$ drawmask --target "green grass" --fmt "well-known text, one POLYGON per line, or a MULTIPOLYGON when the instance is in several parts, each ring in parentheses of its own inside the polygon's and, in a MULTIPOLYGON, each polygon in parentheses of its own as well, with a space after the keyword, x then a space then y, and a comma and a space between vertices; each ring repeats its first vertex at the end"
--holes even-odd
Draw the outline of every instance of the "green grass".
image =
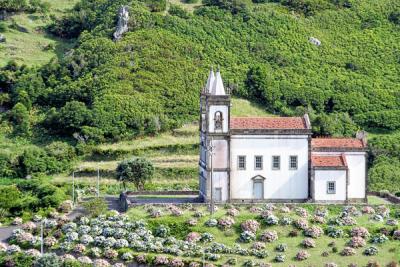
POLYGON ((390 203, 390 202, 382 198, 375 196, 368 196, 368 203, 371 205, 375 205, 386 204, 390 203))
POLYGON ((177 5, 190 12, 192 12, 197 8, 201 6, 202 6, 202 0, 198 0, 197 3, 189 4, 191 3, 185 3, 185 1, 179 0, 169 0, 168 3, 171 4, 177 5))
MULTIPOLYGON (((8 29, 4 34, 6 38, 6 43, 0 44, 0 66, 4 66, 8 61, 13 60, 19 63, 31 66, 36 65, 41 65, 48 62, 52 58, 55 56, 62 56, 65 51, 69 49, 74 45, 74 41, 69 41, 54 37, 45 32, 44 27, 50 22, 49 15, 44 15, 37 13, 31 14, 19 13, 8 18, 5 23, 8 29)), ((78 0, 53 0, 48 2, 51 4, 50 13, 59 16, 68 9, 72 7, 78 0)))
MULTIPOLYGON (((312 255, 309 259, 302 262, 294 259, 297 252, 302 248, 300 244, 304 237, 301 231, 297 230, 299 234, 298 237, 289 237, 288 234, 291 230, 295 230, 294 226, 268 226, 262 225, 257 232, 257 239, 264 230, 273 230, 277 232, 279 239, 271 243, 266 243, 266 249, 270 255, 265 259, 257 259, 251 256, 225 255, 221 255, 221 259, 215 263, 220 264, 225 263, 228 258, 238 258, 238 266, 242 266, 246 259, 252 259, 258 262, 269 262, 276 266, 288 266, 292 264, 296 266, 322 266, 326 263, 333 262, 340 266, 346 266, 351 263, 355 263, 359 266, 364 266, 371 260, 379 262, 383 266, 392 261, 399 261, 400 250, 399 241, 391 240, 384 244, 380 245, 375 245, 379 250, 378 255, 370 257, 362 255, 364 248, 356 249, 356 255, 345 257, 338 254, 345 246, 350 237, 334 239, 325 235, 315 240, 317 245, 315 248, 305 249, 312 255), (282 263, 275 263, 273 259, 277 253, 274 248, 281 243, 286 243, 288 246, 288 251, 284 253, 286 256, 286 262, 282 263), (334 241, 339 252, 333 253, 331 248, 328 244, 334 241), (321 255, 325 250, 330 252, 328 257, 322 257, 321 255)), ((231 246, 238 242, 243 248, 249 248, 253 242, 248 244, 239 242, 238 239, 240 232, 240 224, 247 219, 258 219, 254 213, 250 213, 247 207, 241 205, 239 216, 235 217, 235 224, 230 231, 224 231, 216 227, 207 227, 203 224, 211 217, 208 215, 199 219, 197 226, 182 227, 181 231, 174 235, 177 237, 184 237, 187 233, 192 231, 201 233, 206 232, 213 234, 216 242, 231 246)), ((192 218, 194 211, 189 209, 184 211, 184 215, 180 217, 172 217, 166 208, 160 207, 156 208, 162 210, 165 215, 159 218, 150 218, 144 207, 135 207, 128 210, 128 215, 132 220, 145 219, 151 225, 184 225, 188 219, 192 218)), ((357 218, 358 226, 364 226, 372 233, 385 226, 383 223, 377 223, 369 221, 367 214, 357 218)), ((226 210, 221 205, 213 217, 217 219, 225 216, 226 210)), ((294 219, 299 218, 293 211, 289 214, 284 214, 279 211, 273 213, 280 218, 284 216, 290 217, 294 219)), ((330 209, 330 216, 336 216, 341 207, 336 205, 330 209)), ((200 210, 207 214, 204 206, 196 206, 195 209, 200 210)), ((353 227, 339 227, 346 231, 353 227)), ((366 247, 372 245, 368 242, 366 247)))
POLYGON ((118 150, 127 151, 135 149, 144 149, 155 148, 163 146, 180 145, 186 145, 195 144, 199 143, 198 132, 198 128, 197 124, 190 124, 182 127, 181 129, 177 130, 177 134, 172 133, 170 132, 161 134, 154 137, 144 137, 132 140, 119 142, 110 144, 104 144, 96 147, 100 150, 118 150))
POLYGON ((232 98, 232 102, 231 115, 232 117, 236 116, 237 117, 247 117, 268 116, 273 116, 272 114, 267 112, 266 109, 261 106, 257 104, 244 99, 234 98, 232 98))

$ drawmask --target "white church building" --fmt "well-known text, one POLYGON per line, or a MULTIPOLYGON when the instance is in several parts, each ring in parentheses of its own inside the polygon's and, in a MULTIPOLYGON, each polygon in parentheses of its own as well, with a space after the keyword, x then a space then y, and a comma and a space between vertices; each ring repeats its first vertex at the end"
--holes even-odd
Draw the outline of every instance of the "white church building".
POLYGON ((367 185, 367 144, 364 132, 357 134, 357 138, 312 138, 311 124, 307 114, 302 117, 231 117, 231 104, 229 92, 225 90, 219 70, 215 73, 211 70, 206 84, 200 96, 200 149, 199 172, 200 196, 205 202, 210 201, 211 197, 217 202, 330 202, 334 203, 351 202, 365 202, 367 185))

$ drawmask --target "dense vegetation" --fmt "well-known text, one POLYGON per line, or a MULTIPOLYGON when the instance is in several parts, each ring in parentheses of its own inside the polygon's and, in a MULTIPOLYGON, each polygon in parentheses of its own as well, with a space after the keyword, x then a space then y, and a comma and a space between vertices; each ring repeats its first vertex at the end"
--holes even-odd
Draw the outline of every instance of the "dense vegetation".
POLYGON ((15 216, 20 216, 22 219, 27 220, 31 219, 34 213, 43 215, 47 215, 54 207, 58 207, 67 197, 67 189, 64 187, 57 187, 42 179, 36 179, 30 180, 21 181, 16 184, 10 185, 5 185, 0 187, 0 223, 6 222, 15 216))
POLYGON ((145 134, 154 134, 196 119, 198 111, 198 94, 205 81, 208 67, 212 65, 221 67, 226 86, 230 87, 236 95, 257 101, 271 112, 283 115, 298 115, 308 112, 313 122, 315 135, 353 136, 356 131, 362 128, 376 132, 388 131, 388 137, 372 141, 373 147, 382 152, 372 153, 371 189, 399 189, 400 178, 391 172, 393 167, 399 169, 400 158, 394 146, 399 135, 390 135, 400 127, 400 24, 400 2, 393 0, 374 1, 370 0, 258 0, 253 3, 243 0, 208 0, 192 14, 178 6, 171 6, 167 15, 163 12, 166 8, 165 2, 116 0, 81 0, 67 16, 54 20, 47 30, 64 38, 78 38, 77 46, 63 57, 56 59, 39 68, 29 68, 11 63, 0 70, 0 104, 6 111, 2 116, 2 131, 15 138, 33 139, 53 134, 63 138, 75 137, 71 143, 94 143, 118 140, 145 134), (112 40, 117 18, 117 12, 121 5, 130 5, 129 31, 119 43, 112 40), (322 42, 319 46, 308 41, 312 36, 322 42))
POLYGON ((35 12, 44 12, 48 11, 49 7, 49 3, 39 0, 0 0, 0 11, 3 10, 7 12, 17 12, 24 11, 32 13, 35 12))

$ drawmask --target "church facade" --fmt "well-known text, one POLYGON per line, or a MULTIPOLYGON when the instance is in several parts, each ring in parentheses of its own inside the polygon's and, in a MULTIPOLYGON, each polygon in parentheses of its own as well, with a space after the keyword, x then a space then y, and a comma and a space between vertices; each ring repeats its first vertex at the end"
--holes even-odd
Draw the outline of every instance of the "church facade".
POLYGON ((199 173, 200 197, 206 202, 210 201, 212 197, 215 202, 328 202, 336 203, 355 202, 365 202, 367 185, 367 146, 366 135, 362 132, 358 133, 356 138, 312 138, 311 124, 307 114, 302 117, 231 117, 231 101, 229 92, 225 91, 221 75, 218 70, 215 74, 211 69, 207 82, 200 96, 200 148, 199 173))

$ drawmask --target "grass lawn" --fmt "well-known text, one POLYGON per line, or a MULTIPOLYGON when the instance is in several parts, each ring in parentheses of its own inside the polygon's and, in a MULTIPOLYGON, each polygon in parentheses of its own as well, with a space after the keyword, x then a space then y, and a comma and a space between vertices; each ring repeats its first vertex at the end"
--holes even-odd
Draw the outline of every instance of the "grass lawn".
POLYGON ((186 3, 185 0, 169 0, 168 3, 171 4, 177 5, 186 10, 190 12, 192 12, 197 8, 201 6, 202 6, 202 0, 197 0, 197 2, 195 3, 186 3))
POLYGON ((382 198, 375 196, 368 196, 368 204, 372 205, 389 204, 390 202, 383 198, 382 198))
POLYGON ((49 15, 52 14, 59 16, 68 9, 72 7, 78 0, 51 0, 53 1, 48 1, 51 5, 49 14, 44 15, 37 13, 30 14, 20 13, 14 15, 8 18, 5 22, 7 26, 7 30, 4 34, 6 38, 6 43, 0 44, 0 66, 4 66, 8 61, 13 60, 30 66, 37 65, 41 65, 47 63, 52 57, 62 55, 65 51, 69 49, 74 45, 73 41, 69 41, 54 37, 45 32, 44 27, 50 23, 49 15))
MULTIPOLYGON (((368 256, 362 255, 365 247, 356 249, 356 255, 352 256, 341 256, 340 251, 345 247, 346 243, 350 238, 347 234, 343 237, 334 239, 325 235, 315 239, 316 248, 304 249, 300 244, 305 237, 302 232, 293 226, 268 226, 262 223, 260 228, 257 232, 257 240, 262 232, 267 231, 276 231, 278 235, 278 240, 271 243, 266 243, 266 249, 269 255, 263 259, 258 259, 253 256, 227 255, 221 254, 220 260, 212 263, 223 264, 230 258, 236 258, 238 261, 238 266, 242 266, 246 260, 251 259, 257 262, 268 262, 273 264, 273 266, 288 266, 292 264, 296 266, 322 266, 326 263, 333 262, 340 266, 346 266, 351 263, 355 263, 359 266, 365 266, 369 261, 373 260, 378 262, 383 266, 392 261, 400 262, 400 240, 389 240, 384 244, 376 245, 367 242, 366 247, 373 245, 379 249, 378 255, 374 256, 368 256), (283 263, 278 263, 273 260, 277 253, 275 249, 277 245, 283 243, 287 244, 288 248, 287 252, 284 252, 287 260, 283 263), (306 250, 311 254, 310 258, 304 261, 296 261, 295 256, 299 250, 306 250), (289 232, 293 230, 298 231, 298 237, 289 237, 289 232), (331 242, 334 242, 339 252, 332 252, 332 247, 331 242), (330 254, 325 257, 320 255, 326 251, 330 254)), ((164 215, 158 218, 150 218, 147 207, 140 206, 131 208, 128 212, 128 216, 133 220, 143 219, 147 221, 150 226, 165 225, 169 226, 171 230, 171 234, 178 238, 184 238, 188 232, 211 233, 215 238, 215 242, 221 243, 231 247, 237 244, 244 248, 250 248, 254 241, 249 243, 243 243, 239 241, 239 236, 241 232, 240 224, 246 220, 251 219, 262 221, 256 213, 250 212, 248 207, 242 206, 235 206, 240 210, 238 216, 234 217, 235 223, 231 229, 227 230, 222 230, 217 227, 208 227, 204 224, 210 217, 204 206, 196 206, 192 209, 189 208, 185 210, 182 216, 178 217, 172 216, 168 210, 164 207, 153 207, 153 209, 161 209, 164 215), (195 212, 194 210, 203 212, 206 216, 199 218, 197 226, 188 226, 187 221, 192 218, 195 212)), ((357 226, 362 226, 367 228, 371 234, 376 233, 380 227, 392 228, 380 222, 370 221, 368 215, 363 215, 360 217, 354 217, 357 221, 357 226)), ((279 210, 273 212, 278 218, 289 217, 295 220, 299 218, 293 210, 289 213, 284 213, 279 210)), ((338 215, 342 207, 341 205, 332 205, 327 207, 329 211, 329 218, 334 217, 338 215)), ((226 216, 227 209, 220 205, 218 210, 212 217, 218 219, 226 216)), ((307 205, 310 214, 308 219, 311 226, 312 210, 318 206, 307 205)), ((353 226, 335 226, 342 229, 347 233, 353 226)), ((324 224, 320 227, 326 229, 328 225, 324 224)), ((204 248, 205 244, 200 243, 204 248)), ((201 257, 195 260, 201 260, 201 257)), ((395 205, 390 208, 394 209, 395 205)))

